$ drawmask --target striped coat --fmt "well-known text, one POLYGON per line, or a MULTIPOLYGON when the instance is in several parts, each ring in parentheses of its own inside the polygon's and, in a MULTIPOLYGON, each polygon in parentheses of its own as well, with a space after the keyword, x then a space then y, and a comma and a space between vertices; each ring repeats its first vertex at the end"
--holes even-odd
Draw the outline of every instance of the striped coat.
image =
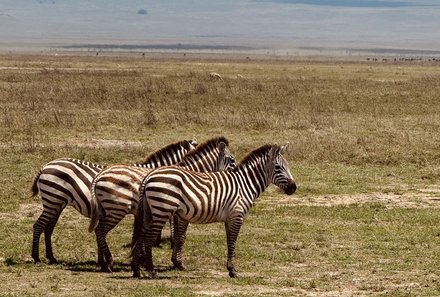
MULTIPOLYGON (((57 262, 53 254, 51 237, 55 226, 62 212, 66 206, 72 206, 79 212, 86 217, 90 217, 93 209, 96 209, 91 200, 90 186, 93 179, 105 166, 96 164, 81 160, 66 158, 51 161, 42 167, 35 178, 32 187, 33 197, 40 193, 43 206, 43 210, 33 227, 32 257, 36 263, 40 262, 39 253, 39 243, 41 235, 44 231, 46 248, 46 256, 49 264, 57 262)), ((197 142, 184 140, 170 145, 149 156, 144 162, 137 166, 152 166, 150 164, 157 166, 174 164, 181 160, 186 153, 195 147, 197 142)))
MULTIPOLYGON (((100 265, 103 271, 111 271, 112 268, 113 258, 107 243, 106 238, 107 234, 127 215, 136 213, 139 197, 139 189, 140 183, 144 176, 148 174, 153 169, 145 168, 139 168, 131 166, 115 165, 104 170, 93 180, 91 189, 92 195, 92 200, 96 201, 95 205, 99 206, 94 214, 90 223, 89 231, 95 230, 98 248, 98 265, 100 265)), ((215 137, 198 146, 196 149, 188 153, 177 165, 195 171, 208 171, 227 170, 235 168, 235 159, 228 150, 229 141, 223 137, 215 137)))
POLYGON ((250 153, 238 166, 235 170, 226 172, 200 173, 192 172, 175 166, 163 167, 154 170, 144 178, 141 184, 140 193, 141 202, 138 208, 138 217, 133 236, 134 242, 132 253, 133 257, 132 265, 134 277, 140 277, 139 261, 144 249, 146 254, 146 268, 154 276, 151 245, 156 235, 162 228, 167 219, 173 215, 178 218, 172 260, 175 268, 184 269, 182 258, 182 250, 188 223, 203 223, 224 222, 226 227, 228 254, 227 268, 231 277, 236 276, 233 260, 235 253, 235 244, 241 226, 250 208, 261 193, 272 183, 283 189, 286 194, 291 195, 296 191, 296 186, 291 175, 288 164, 283 155, 287 146, 282 147, 266 145, 250 153))

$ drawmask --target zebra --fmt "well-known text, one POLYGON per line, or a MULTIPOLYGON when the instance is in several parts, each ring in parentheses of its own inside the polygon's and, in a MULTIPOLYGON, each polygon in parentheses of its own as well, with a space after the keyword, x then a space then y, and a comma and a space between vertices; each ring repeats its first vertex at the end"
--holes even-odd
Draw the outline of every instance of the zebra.
MULTIPOLYGON (((69 158, 61 158, 53 160, 46 164, 40 169, 35 178, 31 189, 33 197, 40 193, 43 206, 42 212, 33 226, 32 257, 35 263, 41 262, 39 255, 39 243, 41 235, 44 231, 46 250, 46 257, 49 264, 56 264, 57 261, 53 254, 52 243, 51 237, 55 226, 62 212, 66 206, 72 206, 83 215, 87 217, 91 217, 91 212, 94 207, 90 191, 91 182, 96 175, 107 166, 96 164, 81 160, 69 158)), ((179 142, 169 145, 148 156, 145 161, 137 166, 146 166, 155 167, 174 164, 181 160, 186 153, 194 148, 198 143, 194 140, 184 140, 179 142)))
MULTIPOLYGON (((89 232, 95 231, 98 249, 98 263, 102 271, 108 272, 112 271, 113 258, 106 240, 107 235, 124 217, 130 213, 135 216, 139 198, 139 189, 140 183, 144 176, 149 173, 152 169, 121 165, 114 165, 100 172, 93 181, 91 186, 92 200, 96 201, 93 205, 98 206, 93 213, 90 223, 89 232)), ((198 172, 209 171, 230 170, 236 167, 235 159, 228 149, 229 141, 224 137, 215 137, 202 144, 198 145, 196 149, 188 153, 177 165, 198 172)), ((159 232, 156 242, 160 242, 161 236, 159 232)))
POLYGON ((137 226, 134 227, 132 253, 132 263, 133 277, 140 277, 140 256, 145 252, 146 270, 154 277, 152 254, 152 243, 158 233, 162 228, 167 219, 173 216, 177 217, 174 236, 175 240, 172 257, 174 268, 186 270, 182 260, 182 252, 188 223, 205 223, 224 222, 226 231, 228 256, 227 257, 227 267, 230 277, 238 276, 233 263, 235 255, 235 246, 239 231, 248 212, 260 194, 268 187, 271 182, 283 190, 287 195, 291 195, 297 190, 287 162, 283 155, 287 148, 287 144, 283 146, 273 145, 265 145, 249 153, 233 171, 204 173, 196 173, 175 166, 163 167, 154 170, 142 180, 140 188, 140 200, 137 215, 137 226))

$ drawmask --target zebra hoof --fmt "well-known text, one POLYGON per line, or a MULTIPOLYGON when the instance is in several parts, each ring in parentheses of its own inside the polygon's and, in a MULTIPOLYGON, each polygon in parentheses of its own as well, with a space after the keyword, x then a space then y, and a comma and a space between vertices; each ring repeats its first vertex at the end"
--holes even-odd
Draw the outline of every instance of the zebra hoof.
POLYGON ((149 273, 149 277, 150 279, 154 279, 158 278, 157 273, 156 271, 150 271, 149 273))
POLYGON ((187 269, 187 268, 183 263, 179 262, 180 263, 174 263, 173 268, 174 269, 182 271, 186 271, 187 269))
POLYGON ((229 272, 229 276, 232 278, 234 278, 238 276, 238 273, 234 270, 230 271, 229 272))
POLYGON ((112 266, 110 265, 104 265, 102 266, 101 267, 101 272, 110 273, 112 273, 112 266))
POLYGON ((58 264, 58 261, 54 258, 49 258, 48 260, 48 264, 51 265, 58 264))
POLYGON ((133 276, 131 277, 136 278, 140 278, 141 277, 140 272, 141 271, 134 271, 133 274, 133 276))
POLYGON ((40 258, 33 258, 34 262, 34 264, 41 263, 41 262, 40 258))

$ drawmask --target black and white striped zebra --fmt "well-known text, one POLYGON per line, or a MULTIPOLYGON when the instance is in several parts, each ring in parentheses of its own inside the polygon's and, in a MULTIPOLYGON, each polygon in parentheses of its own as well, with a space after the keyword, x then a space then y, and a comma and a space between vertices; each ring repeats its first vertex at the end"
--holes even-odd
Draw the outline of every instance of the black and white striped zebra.
POLYGON ((296 185, 290 172, 288 164, 282 154, 286 151, 287 146, 266 145, 253 151, 232 171, 208 173, 197 173, 173 166, 155 169, 145 177, 141 184, 140 191, 140 202, 138 208, 137 223, 141 225, 135 227, 133 236, 132 261, 133 277, 140 277, 140 271, 139 262, 145 248, 146 260, 146 269, 154 277, 152 257, 152 244, 157 234, 162 228, 167 219, 172 216, 178 217, 175 233, 175 245, 173 250, 172 261, 175 268, 181 269, 185 268, 182 261, 182 250, 188 223, 202 223, 225 222, 228 252, 227 267, 230 277, 235 277, 237 273, 233 264, 236 240, 243 221, 258 196, 268 187, 271 182, 276 185, 289 195, 293 194, 296 190, 296 185))
MULTIPOLYGON (((41 235, 44 231, 46 250, 46 257, 49 264, 58 263, 53 254, 51 237, 55 226, 62 212, 66 206, 72 206, 83 215, 87 217, 91 217, 91 211, 95 208, 91 199, 90 187, 93 179, 105 166, 91 163, 81 160, 66 158, 54 160, 44 165, 35 177, 32 187, 32 196, 36 196, 39 192, 42 199, 43 210, 33 227, 32 257, 36 263, 40 262, 39 253, 39 243, 41 235)), ((187 152, 195 148, 196 142, 193 140, 189 141, 185 140, 167 146, 148 156, 146 160, 137 166, 147 166, 154 168, 159 166, 175 164, 180 161, 187 152)))
MULTIPOLYGON (((136 214, 136 211, 139 199, 139 188, 141 180, 153 169, 121 165, 115 165, 101 171, 92 182, 91 191, 93 200, 97 201, 94 205, 98 206, 97 210, 92 217, 90 224, 89 231, 95 230, 98 248, 98 265, 100 265, 103 271, 111 271, 113 262, 112 255, 106 241, 107 234, 128 214, 136 214)), ((200 172, 209 171, 230 170, 236 167, 235 159, 228 149, 229 141, 224 137, 215 137, 202 144, 198 145, 196 149, 188 153, 177 165, 191 170, 200 172)), ((160 242, 160 233, 158 237, 160 242)))

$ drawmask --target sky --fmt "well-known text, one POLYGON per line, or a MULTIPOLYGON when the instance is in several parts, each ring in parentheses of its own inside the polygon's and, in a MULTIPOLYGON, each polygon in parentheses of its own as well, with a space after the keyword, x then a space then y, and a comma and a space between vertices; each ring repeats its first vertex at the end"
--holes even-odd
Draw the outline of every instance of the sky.
POLYGON ((304 47, 341 47, 412 48, 428 50, 440 50, 440 1, 434 0, 390 0, 386 1, 372 0, 190 0, 164 0, 160 1, 126 0, 0 0, 0 43, 6 43, 12 40, 27 40, 51 42, 92 43, 111 43, 130 44, 142 42, 161 43, 169 42, 190 43, 228 44, 282 48, 291 46, 304 47))

